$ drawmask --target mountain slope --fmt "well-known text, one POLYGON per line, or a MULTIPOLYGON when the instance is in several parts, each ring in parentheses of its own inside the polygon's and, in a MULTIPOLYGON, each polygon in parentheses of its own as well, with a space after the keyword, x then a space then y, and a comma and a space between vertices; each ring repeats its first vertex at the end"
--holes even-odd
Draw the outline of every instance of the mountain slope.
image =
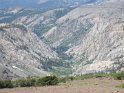
POLYGON ((10 79, 15 77, 15 78, 19 77, 34 76, 43 76, 49 74, 45 68, 44 70, 44 65, 48 63, 46 62, 49 60, 58 59, 58 55, 53 51, 45 44, 32 32, 28 30, 25 26, 17 24, 18 25, 11 24, 13 25, 1 25, 0 28, 0 65, 2 73, 0 73, 0 78, 7 79, 5 78, 10 78, 10 79))
MULTIPOLYGON (((42 12, 35 10, 26 11, 30 14, 25 15, 15 18, 16 19, 11 22, 14 23, 20 23, 25 25, 30 28, 31 28, 32 31, 36 33, 39 37, 42 37, 43 33, 47 32, 48 30, 52 28, 52 27, 57 24, 55 24, 56 20, 62 16, 66 15, 66 13, 67 13, 71 10, 73 9, 69 8, 69 9, 64 8, 60 8, 56 9, 50 10, 46 12, 42 12)), ((25 11, 24 9, 23 13, 25 11)))
POLYGON ((111 72, 121 70, 124 66, 124 57, 123 53, 124 45, 123 41, 124 37, 124 33, 123 29, 124 25, 123 19, 124 21, 124 9, 122 5, 124 4, 122 0, 119 3, 117 0, 111 1, 113 0, 109 1, 106 0, 102 5, 86 6, 80 7, 73 10, 66 15, 62 17, 56 21, 57 26, 54 27, 46 33, 44 35, 45 39, 50 43, 50 45, 54 47, 65 46, 71 48, 66 52, 69 56, 70 54, 74 57, 73 60, 75 60, 73 70, 74 68, 76 72, 73 74, 99 73, 97 72, 111 72))

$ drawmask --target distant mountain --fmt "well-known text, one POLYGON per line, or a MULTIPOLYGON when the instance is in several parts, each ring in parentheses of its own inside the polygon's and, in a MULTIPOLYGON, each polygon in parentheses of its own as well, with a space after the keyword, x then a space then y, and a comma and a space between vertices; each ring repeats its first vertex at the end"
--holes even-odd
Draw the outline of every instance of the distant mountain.
POLYGON ((95 2, 97 0, 0 0, 0 8, 13 8, 17 7, 26 8, 38 8, 49 9, 61 7, 73 7, 83 4, 95 2))
POLYGON ((23 8, 26 7, 24 8, 29 7, 36 7, 37 3, 38 0, 0 0, 0 8, 12 8, 19 7, 23 8))

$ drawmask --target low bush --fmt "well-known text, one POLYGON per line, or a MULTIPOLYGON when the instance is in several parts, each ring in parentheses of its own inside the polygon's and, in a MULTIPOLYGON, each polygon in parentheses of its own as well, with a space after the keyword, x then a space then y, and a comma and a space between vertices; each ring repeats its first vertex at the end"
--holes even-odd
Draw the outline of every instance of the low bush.
POLYGON ((4 81, 0 81, 0 88, 13 88, 13 84, 12 84, 11 80, 2 80, 4 81))
POLYGON ((100 73, 96 74, 93 76, 96 78, 106 77, 110 77, 110 74, 100 73))
POLYGON ((41 86, 56 85, 59 83, 59 79, 55 76, 45 76, 47 77, 40 78, 38 79, 36 85, 41 86))
POLYGON ((110 75, 116 80, 124 80, 124 72, 118 72, 120 73, 114 73, 110 75))
POLYGON ((35 86, 36 83, 36 79, 29 77, 27 78, 22 79, 14 81, 13 80, 14 87, 28 87, 35 86))
POLYGON ((63 77, 61 78, 59 78, 59 83, 66 83, 67 79, 63 77))
POLYGON ((67 81, 71 81, 75 80, 75 77, 71 76, 72 77, 63 77, 59 78, 59 83, 66 83, 67 81))
POLYGON ((72 81, 75 80, 75 77, 71 76, 72 77, 68 77, 67 79, 72 81))

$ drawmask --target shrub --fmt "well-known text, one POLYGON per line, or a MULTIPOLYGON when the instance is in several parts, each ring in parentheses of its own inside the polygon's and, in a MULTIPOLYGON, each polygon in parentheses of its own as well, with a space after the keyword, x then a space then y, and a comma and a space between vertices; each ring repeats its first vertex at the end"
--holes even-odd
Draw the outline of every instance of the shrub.
POLYGON ((66 83, 67 81, 71 81, 75 80, 75 77, 71 76, 72 77, 63 77, 59 78, 59 83, 66 83))
POLYGON ((53 85, 57 85, 59 82, 58 78, 55 76, 45 76, 47 77, 40 78, 38 79, 36 84, 39 86, 44 86, 53 85))
POLYGON ((63 77, 61 78, 59 78, 59 83, 66 83, 67 79, 63 77))
POLYGON ((29 85, 27 81, 25 80, 27 79, 21 79, 16 81, 16 86, 19 87, 27 87, 29 85))
POLYGON ((113 73, 112 76, 115 80, 124 80, 124 72, 121 72, 117 73, 113 73))
POLYGON ((67 78, 70 80, 72 81, 76 78, 72 76, 67 78))
POLYGON ((16 81, 15 82, 14 86, 17 87, 28 87, 35 86, 35 84, 36 80, 32 78, 29 77, 25 79, 21 79, 16 81))
POLYGON ((102 73, 98 73, 93 76, 96 78, 108 77, 111 75, 103 73, 102 73))
POLYGON ((5 81, 0 81, 0 88, 13 88, 13 84, 12 84, 11 80, 3 80, 5 81))

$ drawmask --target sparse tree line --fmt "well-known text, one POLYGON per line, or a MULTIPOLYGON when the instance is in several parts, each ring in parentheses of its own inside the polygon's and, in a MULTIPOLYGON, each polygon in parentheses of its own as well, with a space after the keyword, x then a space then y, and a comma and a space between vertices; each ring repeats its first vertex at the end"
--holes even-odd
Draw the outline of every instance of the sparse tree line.
MULTIPOLYGON (((24 87, 30 87, 49 86, 58 85, 60 83, 66 83, 68 81, 77 80, 81 80, 93 78, 97 78, 108 77, 114 78, 116 80, 124 80, 124 72, 120 72, 118 73, 105 74, 103 73, 95 74, 91 74, 81 75, 73 77, 74 76, 66 77, 59 77, 59 78, 53 75, 54 76, 48 76, 40 78, 39 77, 35 78, 37 77, 33 78, 35 77, 29 77, 17 80, 1 80, 0 83, 0 89, 5 88, 9 88, 24 87)), ((124 84, 123 84, 118 87, 120 87, 124 88, 124 84)))
POLYGON ((58 78, 55 76, 45 76, 47 77, 37 78, 29 77, 17 80, 12 81, 14 80, 1 80, 0 82, 0 86, 1 90, 3 88, 9 88, 24 87, 31 87, 44 86, 53 85, 57 85, 59 82, 58 78))

